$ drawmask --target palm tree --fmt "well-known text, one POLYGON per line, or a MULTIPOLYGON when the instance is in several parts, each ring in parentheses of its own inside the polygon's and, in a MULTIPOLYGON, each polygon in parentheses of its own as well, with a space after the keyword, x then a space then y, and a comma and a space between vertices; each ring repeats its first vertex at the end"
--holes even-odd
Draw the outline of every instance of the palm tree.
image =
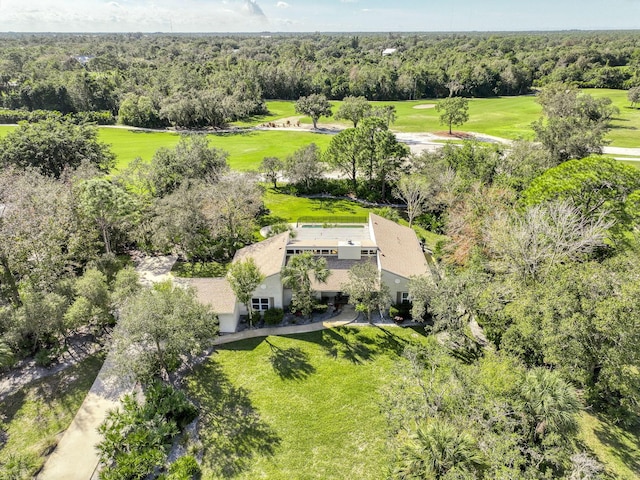
POLYGON ((520 392, 524 422, 529 430, 529 437, 532 442, 541 441, 544 436, 553 433, 564 436, 576 431, 577 427, 576 415, 580 408, 580 403, 574 389, 562 379, 558 373, 544 368, 535 368, 526 373, 520 392))
POLYGON ((313 309, 314 303, 314 292, 311 286, 311 274, 315 280, 320 283, 325 283, 330 274, 327 264, 326 259, 321 257, 314 257, 311 252, 303 252, 305 253, 293 255, 282 269, 281 274, 281 279, 283 286, 293 289, 292 306, 306 316, 310 315, 313 309))
POLYGON ((468 433, 461 431, 446 421, 435 419, 418 428, 415 434, 410 437, 403 446, 401 450, 399 461, 394 472, 394 478, 405 480, 432 478, 437 480, 443 478, 447 473, 454 472, 462 474, 472 474, 479 473, 484 467, 482 455, 474 439, 468 433))

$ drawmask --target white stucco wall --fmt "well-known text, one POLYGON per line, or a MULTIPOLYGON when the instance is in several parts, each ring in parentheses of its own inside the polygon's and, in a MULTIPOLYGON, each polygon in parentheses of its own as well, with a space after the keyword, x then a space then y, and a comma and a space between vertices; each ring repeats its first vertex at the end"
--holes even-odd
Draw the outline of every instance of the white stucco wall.
POLYGON ((391 295, 391 299, 393 303, 398 303, 398 292, 408 292, 408 279, 394 274, 384 270, 382 270, 381 274, 381 278, 382 282, 388 286, 390 290, 391 295), (397 279, 398 283, 395 283, 397 279))
POLYGON ((239 320, 239 309, 237 303, 233 313, 218 314, 219 324, 219 328, 221 333, 232 333, 236 332, 238 326, 239 320))
MULTIPOLYGON (((270 307, 277 308, 283 308, 283 288, 280 279, 280 273, 267 277, 262 283, 254 292, 252 298, 273 298, 273 302, 270 307), (262 285, 266 286, 263 290, 262 285)), ((248 314, 244 305, 239 305, 240 314, 244 315, 248 314)))

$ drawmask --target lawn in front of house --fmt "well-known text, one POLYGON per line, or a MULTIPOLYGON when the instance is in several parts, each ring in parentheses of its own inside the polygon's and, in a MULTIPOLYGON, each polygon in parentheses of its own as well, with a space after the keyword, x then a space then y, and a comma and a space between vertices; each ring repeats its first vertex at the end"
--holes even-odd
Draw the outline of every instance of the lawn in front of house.
POLYGON ((6 477, 0 474, 0 478, 31 478, 45 461, 45 455, 57 442, 56 436, 69 426, 95 379, 104 361, 103 356, 99 354, 87 358, 75 365, 53 375, 37 381, 11 394, 0 403, 0 431, 6 438, 6 444, 0 443, 0 470, 6 477))
POLYGON ((356 479, 361 480, 386 478, 392 458, 387 443, 387 425, 381 407, 382 398, 381 389, 393 382, 398 361, 406 345, 426 343, 423 329, 365 327, 361 328, 340 328, 299 335, 253 339, 222 346, 188 378, 188 391, 201 407, 200 425, 204 451, 204 478, 268 479, 356 479))

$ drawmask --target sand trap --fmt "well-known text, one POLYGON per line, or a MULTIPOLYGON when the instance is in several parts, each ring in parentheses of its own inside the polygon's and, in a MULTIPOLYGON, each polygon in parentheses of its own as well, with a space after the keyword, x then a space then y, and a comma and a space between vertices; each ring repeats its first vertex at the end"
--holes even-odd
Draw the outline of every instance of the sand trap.
POLYGON ((435 108, 436 104, 421 104, 413 107, 415 109, 426 109, 435 108))

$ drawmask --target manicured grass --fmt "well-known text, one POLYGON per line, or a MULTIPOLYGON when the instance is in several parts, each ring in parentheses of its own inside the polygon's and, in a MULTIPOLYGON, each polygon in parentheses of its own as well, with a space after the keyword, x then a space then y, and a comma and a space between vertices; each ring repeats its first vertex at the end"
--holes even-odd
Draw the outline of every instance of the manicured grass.
POLYGON ((335 216, 346 217, 344 216, 363 217, 367 217, 370 210, 354 202, 346 200, 324 199, 311 199, 289 195, 275 191, 273 188, 269 188, 263 197, 265 205, 270 211, 270 215, 274 221, 269 223, 274 223, 277 221, 285 221, 291 223, 296 222, 300 217, 319 216, 326 217, 335 216))
MULTIPOLYGON (((523 138, 533 139, 533 132, 530 125, 541 116, 541 106, 537 103, 534 95, 470 99, 469 112, 470 119, 467 123, 454 129, 461 131, 471 131, 511 139, 523 138)), ((583 89, 584 92, 596 97, 609 97, 620 110, 620 114, 612 122, 612 129, 607 138, 612 146, 627 147, 640 147, 640 108, 630 108, 626 90, 598 89, 583 89)), ((434 108, 420 109, 414 107, 426 104, 435 104, 439 99, 424 99, 412 101, 380 102, 371 102, 375 105, 395 105, 398 119, 392 126, 393 130, 404 132, 432 132, 446 130, 446 126, 440 125, 438 112, 434 108)), ((274 115, 274 119, 294 115, 292 101, 287 111, 282 105, 288 102, 274 101, 273 110, 279 112, 288 112, 280 117, 274 115)), ((349 122, 338 121, 333 118, 320 118, 319 127, 324 123, 340 123, 350 127, 349 122)), ((332 101, 333 111, 337 111, 341 101, 332 101)), ((302 123, 310 123, 309 118, 302 118, 302 123)), ((272 111, 271 102, 267 101, 268 108, 272 111)))
POLYGON ((381 388, 394 381, 398 361, 406 344, 424 344, 426 340, 422 332, 410 329, 365 327, 335 329, 300 335, 247 340, 220 347, 189 379, 189 391, 201 407, 200 426, 204 449, 204 478, 271 479, 386 479, 391 457, 387 444, 387 426, 381 409, 381 388))
POLYGON ((234 122, 233 126, 245 127, 256 126, 268 122, 272 122, 280 119, 297 115, 295 111, 295 102, 283 100, 271 100, 267 102, 268 114, 254 117, 242 121, 234 122))
POLYGON ((605 465, 612 478, 623 480, 631 480, 640 478, 640 428, 633 431, 626 430, 613 424, 605 418, 588 413, 583 411, 580 420, 580 439, 590 451, 598 457, 599 461, 605 465))
POLYGON ((601 89, 584 89, 583 91, 595 97, 607 97, 611 99, 614 105, 618 107, 620 112, 612 122, 612 129, 606 137, 610 142, 611 146, 634 148, 640 147, 640 108, 631 108, 630 103, 627 98, 627 91, 623 90, 601 89))
POLYGON ((109 145, 111 149, 116 155, 116 170, 122 170, 131 162, 138 157, 149 162, 158 148, 164 147, 173 148, 178 142, 181 135, 171 132, 150 132, 139 130, 133 130, 121 128, 101 127, 99 130, 99 140, 109 145))
POLYGON ((232 169, 244 171, 257 170, 260 163, 264 157, 271 156, 283 159, 297 150, 314 142, 322 151, 326 149, 331 139, 331 135, 307 132, 268 130, 266 131, 252 131, 234 134, 215 134, 209 135, 209 144, 216 147, 229 152, 228 162, 232 169))
POLYGON ((76 365, 54 375, 43 379, 17 391, 0 403, 0 418, 4 423, 2 430, 6 430, 7 442, 0 450, 0 470, 8 474, 8 478, 30 478, 44 463, 46 451, 56 444, 56 435, 68 427, 84 399, 103 363, 101 354, 86 359, 76 365), (20 469, 22 473, 14 477, 10 476, 11 464, 21 463, 26 468, 20 469))
MULTIPOLYGON (((256 170, 264 157, 269 156, 284 158, 300 148, 315 142, 323 151, 327 146, 332 138, 328 135, 307 132, 275 131, 250 131, 239 133, 212 134, 208 135, 210 145, 221 149, 229 153, 228 162, 232 169, 244 171, 256 170)), ((116 170, 121 170, 137 157, 149 162, 156 151, 162 147, 172 148, 178 143, 180 135, 173 132, 149 132, 116 128, 99 128, 99 139, 110 145, 112 150, 117 156, 116 170)))

